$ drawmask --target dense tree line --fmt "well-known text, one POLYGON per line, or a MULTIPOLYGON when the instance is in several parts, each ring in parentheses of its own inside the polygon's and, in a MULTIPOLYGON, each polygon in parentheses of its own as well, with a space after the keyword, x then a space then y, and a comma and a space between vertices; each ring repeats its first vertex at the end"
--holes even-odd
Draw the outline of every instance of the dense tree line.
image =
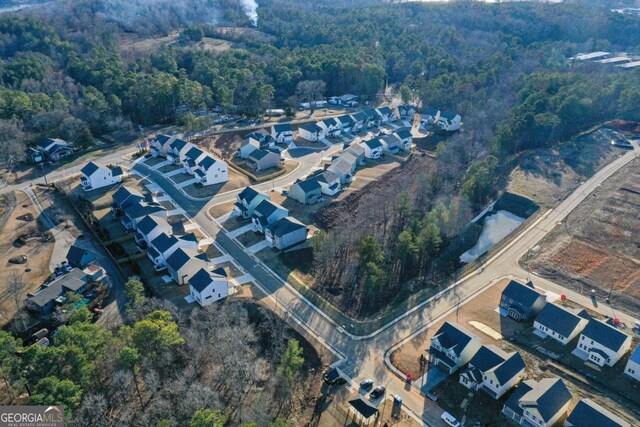
POLYGON ((112 332, 90 322, 87 308, 73 310, 74 300, 70 300, 66 312, 72 312, 52 337, 52 345, 48 347, 37 345, 22 348, 22 342, 7 332, 0 331, 0 368, 2 404, 62 405, 73 426, 137 425, 176 426, 272 425, 284 426, 297 424, 305 415, 310 397, 309 384, 303 380, 308 374, 302 368, 309 354, 277 317, 256 306, 235 302, 195 311, 188 316, 159 301, 145 299, 141 282, 131 281, 127 284, 128 307, 127 312, 128 323, 112 332))

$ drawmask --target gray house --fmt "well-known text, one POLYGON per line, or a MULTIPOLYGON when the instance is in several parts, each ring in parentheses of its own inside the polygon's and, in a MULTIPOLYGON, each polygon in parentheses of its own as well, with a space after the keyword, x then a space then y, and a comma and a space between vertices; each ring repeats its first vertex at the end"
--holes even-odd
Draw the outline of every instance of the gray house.
POLYGON ((304 180, 297 180, 290 188, 287 196, 303 204, 315 204, 321 196, 322 192, 322 188, 319 182, 313 178, 308 178, 304 180))
POLYGON ((300 222, 293 217, 287 216, 266 227, 265 232, 265 236, 270 245, 278 249, 283 249, 305 241, 307 236, 308 229, 306 225, 300 222))
POLYGON ((500 310, 502 315, 513 318, 518 321, 525 321, 532 320, 542 309, 546 303, 546 299, 545 295, 535 289, 532 282, 528 281, 525 285, 512 280, 502 292, 500 303, 500 310))
POLYGON ((96 254, 88 250, 79 247, 71 244, 67 253, 66 258, 69 264, 74 267, 79 268, 83 268, 96 260, 96 254))
POLYGON ((252 170, 257 172, 266 170, 272 168, 276 167, 280 164, 281 160, 280 154, 276 152, 268 150, 257 149, 250 153, 247 160, 247 164, 252 170))
POLYGON ((114 215, 118 216, 123 214, 125 208, 136 203, 144 201, 145 197, 138 191, 136 189, 123 186, 116 191, 112 196, 112 210, 114 215))

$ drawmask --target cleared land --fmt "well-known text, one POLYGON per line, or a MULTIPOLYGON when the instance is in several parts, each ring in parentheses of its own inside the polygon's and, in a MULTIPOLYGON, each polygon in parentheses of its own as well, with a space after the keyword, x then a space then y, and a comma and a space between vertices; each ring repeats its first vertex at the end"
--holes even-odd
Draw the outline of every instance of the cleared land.
POLYGON ((145 37, 135 34, 125 34, 121 36, 119 41, 121 50, 125 52, 130 52, 143 54, 153 52, 164 46, 173 46, 188 47, 196 49, 202 49, 215 52, 223 52, 237 46, 233 43, 226 40, 215 38, 205 37, 199 42, 185 42, 179 38, 179 33, 175 32, 167 36, 161 37, 145 37))
POLYGON ((529 258, 529 265, 538 274, 550 278, 578 292, 586 293, 595 288, 602 300, 611 293, 612 305, 636 315, 640 309, 640 214, 640 162, 636 159, 602 184, 600 188, 578 206, 567 218, 563 224, 559 224, 540 244, 541 250, 529 258))

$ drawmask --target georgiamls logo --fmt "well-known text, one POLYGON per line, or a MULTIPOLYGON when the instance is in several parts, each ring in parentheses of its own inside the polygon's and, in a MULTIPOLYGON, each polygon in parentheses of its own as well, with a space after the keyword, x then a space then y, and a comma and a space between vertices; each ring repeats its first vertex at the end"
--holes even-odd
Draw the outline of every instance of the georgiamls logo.
POLYGON ((65 427, 65 417, 61 407, 53 406, 0 406, 0 427, 65 427))

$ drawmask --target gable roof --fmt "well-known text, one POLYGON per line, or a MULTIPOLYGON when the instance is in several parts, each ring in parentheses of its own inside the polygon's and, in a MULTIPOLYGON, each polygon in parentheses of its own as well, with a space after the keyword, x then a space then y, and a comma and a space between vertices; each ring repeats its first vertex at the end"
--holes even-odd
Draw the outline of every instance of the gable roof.
POLYGON ((506 401, 504 405, 512 411, 522 417, 523 409, 519 405, 520 398, 530 391, 536 383, 534 380, 525 380, 520 383, 506 401))
POLYGON ((571 400, 572 396, 565 384, 560 378, 545 378, 537 382, 533 388, 522 396, 519 400, 526 410, 540 418, 546 423, 553 418, 567 402, 571 400))
POLYGON ((487 346, 483 345, 468 363, 483 372, 486 372, 504 362, 508 356, 504 351, 497 347, 492 345, 487 346))
POLYGON ((362 142, 365 144, 371 149, 374 149, 382 147, 382 145, 380 141, 376 138, 366 141, 362 142))
POLYGON ((403 127, 396 130, 395 133, 399 138, 403 139, 412 138, 413 136, 411 132, 411 128, 407 127, 403 127))
POLYGON ((153 246, 162 254, 163 254, 177 243, 178 243, 178 239, 174 236, 170 236, 165 233, 161 233, 161 234, 151 241, 152 247, 153 246))
POLYGON ((165 225, 170 226, 164 218, 155 216, 147 215, 138 223, 137 228, 143 235, 146 235, 152 231, 157 227, 161 225, 165 225))
POLYGON ((102 168, 98 165, 92 161, 90 161, 81 169, 81 173, 86 176, 89 177, 102 168))
POLYGON ((526 365, 522 357, 519 352, 514 352, 502 363, 495 367, 490 370, 495 376, 500 384, 505 384, 514 377, 519 374, 522 370, 526 368, 526 365))
POLYGON ((140 200, 144 199, 143 195, 137 190, 133 188, 122 186, 112 195, 112 199, 114 203, 120 205, 127 200, 130 196, 134 196, 140 199, 140 200))
POLYGON ((543 294, 534 289, 532 283, 522 284, 513 280, 512 279, 502 293, 502 296, 510 298, 520 305, 525 308, 531 308, 539 297, 544 295, 543 294))
POLYGON ((172 143, 171 141, 170 147, 171 149, 179 151, 182 150, 187 143, 187 142, 179 138, 176 138, 172 143))
POLYGON ((440 117, 448 120, 452 120, 458 116, 458 114, 453 112, 446 111, 442 111, 440 117))
POLYGON ((640 345, 638 345, 632 353, 629 358, 629 360, 634 362, 638 364, 640 364, 640 345))
POLYGON ((314 123, 310 123, 302 125, 299 126, 300 129, 303 129, 311 133, 317 133, 322 131, 322 130, 318 125, 317 123, 313 122, 314 123))
POLYGON ((164 134, 157 134, 153 139, 153 141, 157 142, 158 144, 163 145, 172 138, 171 136, 164 134))
POLYGON ((352 167, 353 162, 349 162, 340 158, 338 158, 332 162, 328 169, 330 171, 336 170, 343 174, 346 174, 351 173, 352 167))
POLYGON ((614 327, 598 320, 592 318, 582 332, 583 335, 595 341, 616 352, 619 351, 622 346, 627 340, 631 338, 630 336, 623 333, 614 327))
POLYGON ((400 143, 401 141, 399 137, 397 135, 393 134, 390 134, 385 136, 381 139, 388 145, 396 145, 400 143))
POLYGON ((352 115, 352 116, 356 122, 366 120, 368 117, 369 116, 362 111, 359 111, 352 115))
POLYGON ((467 345, 475 336, 461 326, 455 323, 445 322, 438 330, 431 340, 438 338, 437 339, 442 347, 448 350, 452 350, 458 357, 467 345))
POLYGON ((205 171, 207 170, 216 163, 216 159, 208 153, 197 163, 199 167, 203 168, 205 171))
POLYGON ((351 153, 358 157, 364 154, 365 150, 364 149, 360 144, 356 143, 355 143, 346 148, 345 152, 351 153))
POLYGON ((194 160, 194 161, 202 155, 205 153, 202 150, 195 146, 192 146, 187 152, 184 157, 194 160))
POLYGON ((113 177, 116 177, 124 174, 124 172, 121 166, 114 166, 110 168, 113 177))
POLYGON ((354 122, 353 118, 351 116, 347 115, 343 115, 338 117, 337 118, 337 119, 343 126, 353 124, 354 122))
POLYGON ((204 291, 212 282, 215 276, 222 277, 226 277, 226 272, 221 268, 216 269, 212 272, 208 271, 204 268, 200 268, 188 281, 189 285, 199 292, 204 291))
POLYGON ((275 124, 272 126, 273 130, 277 133, 287 132, 291 132, 292 131, 292 127, 290 123, 278 123, 280 124, 275 124))
POLYGON ((285 208, 275 203, 265 199, 260 202, 256 207, 254 211, 254 215, 258 215, 267 218, 271 216, 275 211, 279 210, 284 210, 288 212, 285 208))
POLYGON ((288 216, 283 218, 268 226, 267 229, 275 236, 280 237, 303 228, 306 230, 307 226, 296 219, 292 217, 288 216))
POLYGON ((537 316, 535 321, 565 337, 569 337, 583 318, 572 312, 568 309, 559 306, 555 304, 546 304, 537 316))
POLYGON ((166 261, 167 265, 177 272, 181 268, 188 263, 192 256, 183 248, 177 248, 172 255, 168 257, 166 261))
POLYGON ((244 200, 248 203, 251 203, 260 193, 251 187, 247 186, 240 192, 237 197, 240 201, 244 200))
POLYGON ((82 267, 82 259, 84 256, 89 254, 93 256, 94 260, 97 256, 92 252, 88 250, 79 247, 75 245, 71 245, 68 250, 66 257, 67 261, 72 265, 78 267, 82 267))
POLYGON ((258 161, 266 157, 271 154, 275 155, 276 153, 272 152, 272 151, 260 149, 255 150, 249 154, 249 158, 258 161))
POLYGON ((305 193, 307 193, 318 190, 321 190, 321 186, 318 181, 312 178, 307 178, 307 179, 299 181, 293 184, 299 186, 301 190, 305 193))
POLYGON ((355 155, 351 152, 347 151, 344 151, 335 159, 345 162, 351 166, 356 163, 357 163, 357 156, 355 155))
POLYGON ((424 115, 432 116, 433 117, 437 116, 440 111, 440 110, 432 108, 427 108, 423 109, 421 114, 424 115))
POLYGON ((324 170, 312 175, 312 178, 316 180, 321 183, 324 183, 329 184, 339 179, 339 176, 333 172, 329 170, 324 170))
POLYGON ((608 410, 589 399, 581 399, 578 403, 567 419, 567 423, 577 427, 586 426, 611 427, 628 427, 631 425, 608 410))
POLYGON ((334 118, 329 118, 325 119, 321 122, 327 127, 335 126, 340 124, 341 123, 334 118))
POLYGON ((87 284, 92 282, 92 276, 88 275, 85 271, 78 268, 74 268, 66 274, 58 277, 47 285, 47 286, 40 289, 27 299, 39 307, 43 307, 68 291, 76 292, 87 284))
POLYGON ((379 108, 378 107, 378 112, 384 115, 392 115, 393 113, 393 112, 390 107, 386 106, 383 107, 379 108))
POLYGON ((363 113, 369 118, 375 119, 380 117, 380 115, 378 111, 374 108, 370 108, 363 111, 363 113))
POLYGON ((165 208, 160 205, 155 204, 151 204, 144 202, 136 202, 125 207, 124 212, 125 216, 134 219, 140 218, 146 215, 150 215, 157 212, 165 211, 165 208))

